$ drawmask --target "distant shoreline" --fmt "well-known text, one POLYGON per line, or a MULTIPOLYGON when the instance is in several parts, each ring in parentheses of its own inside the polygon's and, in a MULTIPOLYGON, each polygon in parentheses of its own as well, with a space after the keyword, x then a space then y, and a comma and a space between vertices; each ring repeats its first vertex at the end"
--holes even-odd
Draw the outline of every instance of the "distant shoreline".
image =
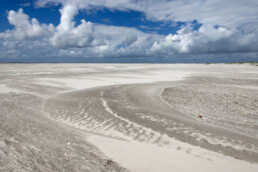
POLYGON ((257 66, 258 66, 258 60, 257 62, 253 61, 249 61, 251 62, 210 62, 212 63, 206 62, 186 62, 153 62, 0 62, 0 64, 40 64, 44 63, 49 64, 70 64, 77 64, 75 63, 82 64, 208 64, 206 65, 213 64, 251 64, 257 66))

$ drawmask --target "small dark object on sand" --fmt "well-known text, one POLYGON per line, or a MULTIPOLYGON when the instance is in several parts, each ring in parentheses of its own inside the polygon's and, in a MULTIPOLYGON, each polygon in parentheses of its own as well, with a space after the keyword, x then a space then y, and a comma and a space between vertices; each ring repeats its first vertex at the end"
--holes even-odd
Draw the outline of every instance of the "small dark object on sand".
POLYGON ((199 118, 203 118, 203 116, 201 115, 198 116, 199 118))
POLYGON ((106 166, 109 166, 113 164, 113 161, 111 160, 107 160, 106 162, 106 166))

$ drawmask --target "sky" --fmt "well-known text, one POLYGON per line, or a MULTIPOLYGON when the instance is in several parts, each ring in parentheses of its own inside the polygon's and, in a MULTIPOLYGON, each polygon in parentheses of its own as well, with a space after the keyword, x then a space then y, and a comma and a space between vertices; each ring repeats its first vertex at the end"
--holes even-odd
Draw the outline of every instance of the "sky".
POLYGON ((0 2, 0 62, 122 62, 126 62, 130 63, 145 62, 163 63, 170 62, 229 62, 258 61, 258 0, 9 0, 0 2))

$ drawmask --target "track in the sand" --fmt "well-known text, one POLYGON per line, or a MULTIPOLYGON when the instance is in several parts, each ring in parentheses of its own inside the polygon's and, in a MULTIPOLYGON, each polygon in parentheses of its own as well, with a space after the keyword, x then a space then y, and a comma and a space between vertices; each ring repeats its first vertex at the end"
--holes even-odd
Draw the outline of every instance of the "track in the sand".
POLYGON ((246 160, 252 162, 258 162, 258 144, 257 139, 241 135, 216 126, 206 124, 173 109, 164 101, 160 97, 160 92, 165 88, 177 84, 181 82, 171 82, 169 83, 161 82, 152 84, 138 84, 102 87, 65 93, 48 99, 45 105, 45 110, 49 113, 51 118, 74 127, 100 134, 127 140, 135 140, 152 143, 160 145, 169 145, 171 138, 175 138, 181 141, 196 145, 240 159, 246 160))

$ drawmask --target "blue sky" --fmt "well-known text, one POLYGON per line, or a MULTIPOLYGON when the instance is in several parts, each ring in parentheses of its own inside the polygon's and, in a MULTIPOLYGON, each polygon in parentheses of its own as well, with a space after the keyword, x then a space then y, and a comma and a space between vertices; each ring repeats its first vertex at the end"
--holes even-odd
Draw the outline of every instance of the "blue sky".
MULTIPOLYGON (((175 34, 177 30, 179 30, 186 22, 178 21, 174 23, 161 21, 151 21, 146 19, 144 13, 136 11, 130 10, 127 11, 113 10, 106 8, 100 9, 92 9, 88 11, 86 10, 81 10, 75 18, 76 23, 79 24, 81 19, 86 19, 91 22, 96 23, 110 25, 130 27, 134 27, 144 32, 148 32, 152 33, 154 32, 165 35, 171 33, 175 34)), ((61 7, 61 5, 57 6, 53 6, 45 8, 33 8, 33 0, 25 0, 21 1, 17 0, 12 0, 8 1, 4 1, 0 2, 1 6, 1 20, 0 31, 2 32, 8 29, 12 29, 14 27, 9 24, 7 17, 7 12, 11 10, 17 11, 19 8, 23 8, 24 12, 30 16, 36 18, 40 23, 53 24, 56 26, 59 24, 61 16, 59 10, 61 7)), ((195 20, 193 20, 192 23, 197 30, 201 25, 195 20)))
POLYGON ((23 8, 25 13, 32 17, 34 17, 38 19, 41 23, 52 23, 56 25, 58 25, 60 18, 59 7, 54 6, 50 8, 34 8, 33 5, 34 0, 9 0, 5 1, 0 1, 0 14, 1 18, 0 29, 1 32, 5 31, 7 29, 12 29, 14 25, 10 25, 7 18, 8 14, 8 11, 12 10, 16 11, 20 9, 21 8, 23 8))
POLYGON ((255 0, 239 1, 229 0, 216 0, 218 1, 200 0, 191 1, 185 0, 159 0, 161 1, 147 0, 138 1, 130 0, 97 0, 93 1, 87 0, 11 0, 0 2, 0 51, 2 52, 0 56, 0 61, 25 61, 40 62, 44 61, 75 62, 85 61, 108 62, 173 62, 213 62, 258 61, 258 11, 258 2, 255 0))

